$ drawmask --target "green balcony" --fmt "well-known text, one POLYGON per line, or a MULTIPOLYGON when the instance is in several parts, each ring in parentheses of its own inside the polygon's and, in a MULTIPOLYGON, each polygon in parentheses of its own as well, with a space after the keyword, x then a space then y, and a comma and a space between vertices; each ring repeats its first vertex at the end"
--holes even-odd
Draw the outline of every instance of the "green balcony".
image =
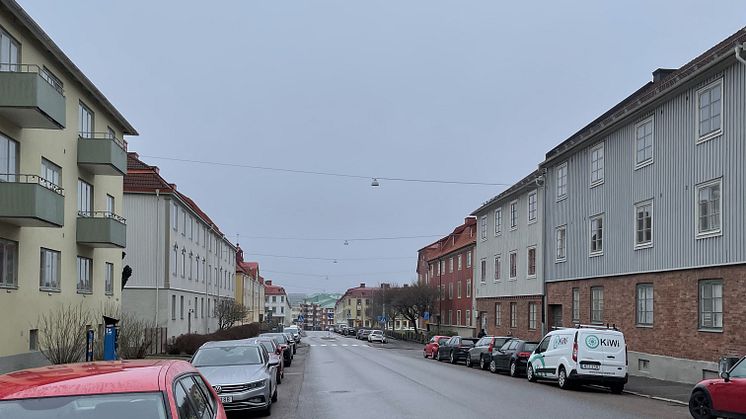
POLYGON ((126 248, 126 219, 108 212, 94 212, 85 214, 79 213, 76 229, 76 238, 78 243, 84 245, 96 248, 126 248))
POLYGON ((11 224, 27 227, 61 227, 64 223, 64 193, 63 189, 36 175, 10 174, 0 174, 0 221, 11 224))
POLYGON ((15 64, 11 65, 5 64, 0 69, 0 116, 22 128, 61 129, 65 127, 66 119, 65 97, 62 88, 50 78, 44 79, 43 72, 37 65, 15 64))
POLYGON ((126 174, 127 164, 126 143, 122 140, 109 136, 106 134, 93 133, 81 135, 78 140, 77 150, 78 166, 96 175, 124 176, 126 174))

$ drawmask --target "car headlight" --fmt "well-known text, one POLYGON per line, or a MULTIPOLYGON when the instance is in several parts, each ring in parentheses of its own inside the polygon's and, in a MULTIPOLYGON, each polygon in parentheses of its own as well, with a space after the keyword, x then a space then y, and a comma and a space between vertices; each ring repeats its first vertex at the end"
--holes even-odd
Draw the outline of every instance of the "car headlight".
POLYGON ((253 382, 252 382, 247 385, 249 391, 250 390, 260 388, 266 385, 267 380, 265 379, 257 381, 253 382))

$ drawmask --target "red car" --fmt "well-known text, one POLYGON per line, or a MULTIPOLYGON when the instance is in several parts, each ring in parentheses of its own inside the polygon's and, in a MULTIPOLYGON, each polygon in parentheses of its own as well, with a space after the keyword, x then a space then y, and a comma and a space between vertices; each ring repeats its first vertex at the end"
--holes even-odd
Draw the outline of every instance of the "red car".
POLYGON ((0 418, 27 419, 45 418, 68 419, 93 418, 118 419, 151 418, 156 419, 199 418, 226 419, 223 407, 214 391, 195 368, 185 361, 153 360, 149 361, 115 361, 59 365, 16 371, 0 376, 0 418))
POLYGON ((695 386, 690 397, 689 408, 691 415, 697 419, 706 419, 718 417, 746 417, 746 411, 746 374, 746 358, 742 358, 727 372, 722 373, 720 378, 703 380, 695 386))
POLYGON ((435 335, 425 346, 423 352, 424 358, 434 358, 438 350, 439 346, 447 341, 451 336, 443 336, 435 335))

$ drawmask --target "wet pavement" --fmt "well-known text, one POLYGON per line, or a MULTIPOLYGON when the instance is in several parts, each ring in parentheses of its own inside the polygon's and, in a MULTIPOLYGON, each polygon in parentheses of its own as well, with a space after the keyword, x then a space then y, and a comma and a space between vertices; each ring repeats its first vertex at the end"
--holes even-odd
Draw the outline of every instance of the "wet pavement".
POLYGON ((587 387, 565 392, 552 383, 531 384, 524 378, 517 379, 472 368, 424 359, 419 346, 403 342, 394 342, 384 345, 370 343, 325 332, 309 332, 303 343, 309 346, 299 349, 300 358, 292 364, 294 379, 286 379, 287 389, 280 385, 281 399, 273 410, 272 417, 289 418, 362 418, 486 418, 509 417, 595 418, 602 417, 606 419, 638 417, 659 418, 689 418, 688 409, 683 405, 638 397, 630 394, 614 395, 605 390, 587 387))

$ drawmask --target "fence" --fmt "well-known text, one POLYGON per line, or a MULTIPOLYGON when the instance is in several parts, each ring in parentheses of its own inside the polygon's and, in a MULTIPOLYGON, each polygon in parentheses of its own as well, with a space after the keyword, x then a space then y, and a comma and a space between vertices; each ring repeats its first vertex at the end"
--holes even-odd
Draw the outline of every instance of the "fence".
POLYGON ((158 355, 165 354, 167 351, 168 341, 167 336, 168 336, 166 327, 157 327, 155 328, 146 328, 145 331, 146 338, 146 342, 150 342, 147 349, 147 355, 158 355))

